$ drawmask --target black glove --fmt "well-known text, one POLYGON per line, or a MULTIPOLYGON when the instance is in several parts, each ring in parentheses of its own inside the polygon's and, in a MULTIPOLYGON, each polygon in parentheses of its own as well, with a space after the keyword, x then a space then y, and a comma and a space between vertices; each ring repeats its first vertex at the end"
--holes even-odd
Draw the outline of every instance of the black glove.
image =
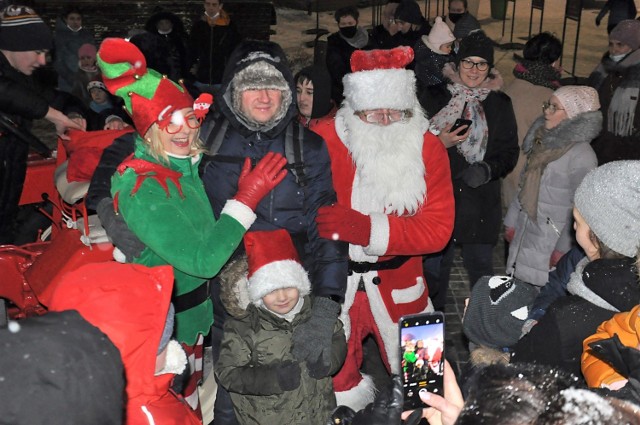
POLYGON ((280 387, 283 391, 290 391, 298 388, 300 384, 301 372, 300 366, 297 362, 291 361, 283 361, 283 362, 275 366, 275 369, 278 383, 280 387))
POLYGON ((399 425, 402 423, 401 418, 401 414, 403 410, 403 389, 400 375, 394 375, 391 384, 382 391, 378 393, 373 403, 371 403, 362 410, 357 412, 351 423, 354 425, 399 425))
POLYGON ((489 165, 485 161, 481 161, 472 164, 467 168, 463 171, 461 176, 463 181, 471 188, 476 188, 490 181, 491 177, 491 170, 489 165))
POLYGON ((595 22, 596 26, 600 26, 601 20, 601 19, 598 15, 595 19, 595 22))
POLYGON ((146 247, 128 227, 122 216, 114 212, 113 198, 104 198, 98 204, 96 211, 103 227, 105 230, 109 239, 125 256, 128 263, 135 258, 139 256, 146 247))
POLYGON ((309 375, 310 376, 315 379, 322 379, 329 376, 331 364, 324 361, 323 357, 318 357, 316 361, 308 361, 307 364, 309 375))
POLYGON ((327 369, 327 373, 331 366, 332 350, 332 340, 335 326, 340 310, 340 304, 326 297, 316 297, 313 302, 312 313, 310 319, 296 328, 293 335, 293 345, 292 354, 300 362, 306 361, 310 371, 322 372, 327 369))
POLYGON ((610 365, 619 373, 626 378, 634 378, 640 381, 640 351, 632 347, 624 347, 616 333, 613 337, 606 339, 592 342, 588 345, 597 357, 610 365))

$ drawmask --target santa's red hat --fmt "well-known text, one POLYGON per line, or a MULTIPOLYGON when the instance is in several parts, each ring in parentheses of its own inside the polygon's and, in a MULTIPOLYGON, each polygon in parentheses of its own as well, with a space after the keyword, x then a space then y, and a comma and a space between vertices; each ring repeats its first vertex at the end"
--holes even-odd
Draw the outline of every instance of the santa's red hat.
POLYGON ((401 110, 412 109, 418 104, 416 93, 416 79, 413 71, 404 68, 413 61, 414 53, 410 47, 403 46, 392 49, 382 50, 371 50, 367 51, 357 50, 351 55, 351 67, 352 73, 346 75, 343 79, 345 101, 356 111, 360 111, 384 108, 401 110))
POLYGON ((272 231, 260 231, 248 232, 244 238, 244 243, 248 260, 248 288, 249 298, 252 303, 257 303, 267 294, 278 289, 296 287, 299 291, 301 297, 310 294, 311 285, 307 273, 299 261, 299 257, 288 232, 283 229, 272 231))

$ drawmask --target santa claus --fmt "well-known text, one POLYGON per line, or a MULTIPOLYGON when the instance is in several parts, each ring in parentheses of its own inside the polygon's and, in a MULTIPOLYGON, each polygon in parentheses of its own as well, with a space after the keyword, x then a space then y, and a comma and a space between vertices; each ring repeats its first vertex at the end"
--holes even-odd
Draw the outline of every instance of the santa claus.
POLYGON ((429 123, 416 98, 414 72, 403 68, 413 60, 413 50, 407 46, 390 50, 355 51, 351 60, 352 72, 344 77, 344 101, 333 122, 323 124, 315 129, 326 140, 331 159, 334 185, 339 203, 319 210, 317 220, 320 236, 349 242, 350 270, 346 295, 341 315, 348 340, 348 354, 344 365, 334 380, 338 405, 348 405, 357 411, 373 400, 374 386, 370 377, 361 374, 363 340, 370 335, 375 338, 389 372, 400 373, 400 347, 397 323, 401 316, 432 310, 422 269, 421 255, 442 250, 451 237, 454 219, 454 204, 448 156, 440 140, 428 131, 429 123))

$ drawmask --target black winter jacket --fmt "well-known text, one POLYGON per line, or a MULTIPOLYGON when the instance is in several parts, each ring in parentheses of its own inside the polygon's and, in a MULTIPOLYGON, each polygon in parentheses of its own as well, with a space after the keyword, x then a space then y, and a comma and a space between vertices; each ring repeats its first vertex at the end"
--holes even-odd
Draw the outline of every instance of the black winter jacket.
MULTIPOLYGON (((283 228, 288 230, 297 246, 305 267, 309 273, 315 295, 343 297, 346 288, 348 248, 346 243, 319 238, 315 221, 316 212, 319 207, 336 202, 336 196, 333 189, 329 154, 323 139, 304 127, 304 160, 308 182, 304 188, 298 185, 293 174, 289 172, 285 179, 261 201, 256 210, 258 218, 249 230, 272 230, 283 228)), ((230 123, 218 152, 219 155, 238 158, 250 157, 257 162, 270 151, 284 154, 286 129, 298 114, 295 102, 291 102, 285 116, 273 127, 265 131, 249 128, 239 120, 232 107, 232 92, 231 83, 235 75, 242 69, 256 61, 267 61, 282 73, 289 85, 292 95, 296 93, 292 75, 287 67, 284 52, 273 43, 245 42, 236 49, 230 59, 216 103, 222 115, 230 123), (252 52, 253 59, 243 60, 252 52), (264 54, 255 54, 259 50, 264 54)), ((214 214, 218 217, 226 201, 235 195, 242 162, 226 162, 211 160, 204 168, 202 179, 213 208, 214 214)))
MULTIPOLYGON (((517 161, 519 152, 516 121, 510 98, 502 92, 492 91, 482 103, 486 117, 489 133, 486 151, 483 161, 488 164, 491 170, 491 181, 474 189, 465 184, 461 177, 463 172, 470 165, 454 146, 448 149, 456 208, 453 236, 455 242, 461 244, 496 244, 502 222, 501 189, 500 179, 508 174, 514 167, 517 161)), ((448 104, 451 96, 446 83, 425 88, 420 95, 420 101, 430 118, 448 104)))

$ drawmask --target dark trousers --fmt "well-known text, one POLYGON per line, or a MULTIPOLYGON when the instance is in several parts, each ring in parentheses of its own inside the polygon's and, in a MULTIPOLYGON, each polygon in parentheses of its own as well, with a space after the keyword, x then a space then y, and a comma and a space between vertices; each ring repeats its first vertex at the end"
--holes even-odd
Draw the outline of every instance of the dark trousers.
POLYGON ((448 290, 450 278, 450 274, 453 263, 454 251, 454 245, 451 240, 444 249, 437 253, 428 254, 423 257, 423 271, 429 291, 429 296, 436 311, 444 311, 446 303, 446 298, 448 290))
POLYGON ((18 205, 24 183, 26 172, 26 166, 28 151, 28 147, 25 143, 15 140, 10 137, 4 136, 0 138, 0 244, 11 244, 15 242, 15 231, 16 219, 18 212, 18 205))
MULTIPOLYGON (((224 322, 227 314, 220 300, 220 284, 215 278, 211 285, 211 297, 213 302, 214 318, 214 322, 211 332, 212 355, 214 366, 219 357, 221 342, 222 342, 224 322)), ((222 386, 218 384, 216 398, 214 408, 214 418, 213 425, 239 425, 234 411, 230 394, 222 386)))
POLYGON ((479 279, 484 276, 494 276, 493 263, 493 253, 494 245, 490 244, 461 244, 462 249, 463 265, 468 273, 471 289, 479 279))

